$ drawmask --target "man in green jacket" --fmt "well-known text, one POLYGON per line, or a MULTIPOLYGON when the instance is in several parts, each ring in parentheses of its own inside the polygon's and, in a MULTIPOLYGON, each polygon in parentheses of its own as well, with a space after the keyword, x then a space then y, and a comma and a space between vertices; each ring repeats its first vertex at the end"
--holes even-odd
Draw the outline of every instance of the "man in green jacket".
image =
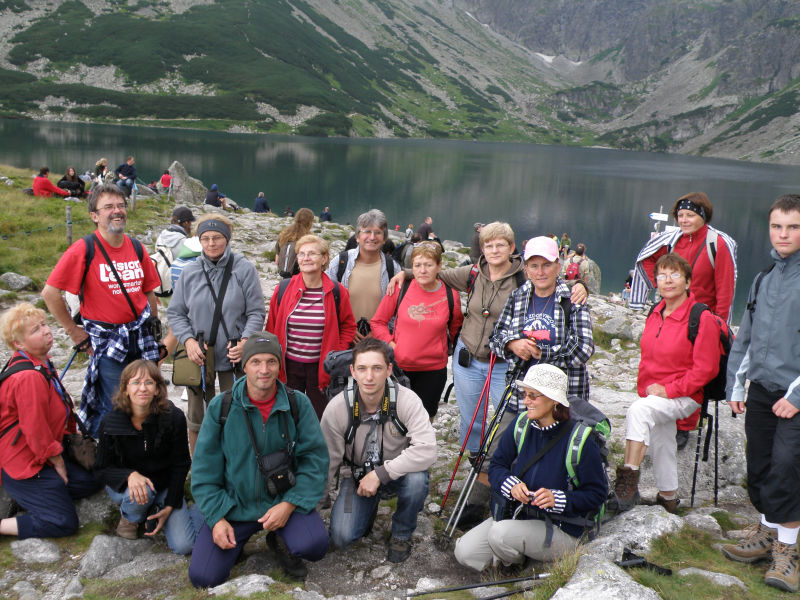
POLYGON ((301 559, 318 560, 325 556, 329 541, 324 522, 314 509, 325 491, 329 459, 327 448, 313 407, 305 394, 290 390, 277 380, 282 358, 282 349, 274 334, 263 332, 250 337, 243 346, 242 361, 245 376, 235 383, 228 403, 225 394, 218 395, 211 402, 199 433, 192 469, 192 494, 206 521, 195 543, 189 570, 190 581, 197 587, 214 587, 225 581, 248 539, 262 529, 268 531, 267 542, 284 570, 291 576, 302 579, 308 573, 301 559), (262 469, 256 456, 256 447, 261 457, 262 469))

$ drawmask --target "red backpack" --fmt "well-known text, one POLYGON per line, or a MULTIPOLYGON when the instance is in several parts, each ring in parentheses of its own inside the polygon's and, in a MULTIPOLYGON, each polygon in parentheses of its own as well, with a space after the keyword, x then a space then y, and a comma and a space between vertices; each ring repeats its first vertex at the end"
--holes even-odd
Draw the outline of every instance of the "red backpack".
POLYGON ((577 262, 570 262, 567 266, 565 274, 565 280, 576 280, 580 278, 580 265, 583 260, 582 258, 577 262))

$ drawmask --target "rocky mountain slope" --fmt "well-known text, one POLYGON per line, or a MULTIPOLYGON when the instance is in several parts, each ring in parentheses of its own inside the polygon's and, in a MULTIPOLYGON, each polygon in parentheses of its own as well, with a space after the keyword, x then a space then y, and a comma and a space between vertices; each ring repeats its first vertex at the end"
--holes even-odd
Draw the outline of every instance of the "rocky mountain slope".
POLYGON ((683 152, 760 161, 800 163, 800 35, 800 13, 797 3, 774 0, 586 0, 274 0, 166 0, 4 0, 0 6, 0 116, 135 123, 310 135, 389 136, 531 141, 558 144, 597 144, 638 150, 683 152))

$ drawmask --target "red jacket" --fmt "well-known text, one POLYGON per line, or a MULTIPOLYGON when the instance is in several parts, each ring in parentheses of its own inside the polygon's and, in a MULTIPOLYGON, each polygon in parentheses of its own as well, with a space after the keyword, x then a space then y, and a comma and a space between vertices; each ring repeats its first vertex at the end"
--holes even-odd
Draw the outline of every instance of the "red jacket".
POLYGON ((69 196, 70 194, 69 190, 61 189, 51 182, 48 177, 36 175, 33 181, 33 196, 51 197, 54 193, 61 196, 69 196))
POLYGON ((641 356, 637 384, 638 393, 642 397, 647 396, 646 389, 650 384, 657 383, 665 386, 668 398, 690 397, 700 404, 703 400, 703 387, 717 375, 721 350, 718 326, 709 311, 702 312, 699 329, 694 345, 688 340, 688 324, 691 307, 698 301, 691 293, 688 298, 664 320, 662 314, 665 304, 662 300, 647 319, 641 341, 641 356))
MULTIPOLYGON (((338 322, 336 318, 337 310, 333 294, 334 282, 323 272, 323 303, 325 314, 325 322, 321 350, 321 358, 318 364, 318 377, 320 389, 325 389, 330 381, 330 376, 324 371, 323 364, 325 356, 331 351, 347 349, 355 336, 356 326, 347 289, 339 284, 340 298, 338 322)), ((288 318, 295 308, 306 288, 301 273, 292 277, 282 298, 278 305, 278 286, 274 290, 270 303, 265 329, 277 336, 282 348, 286 349, 288 318)), ((285 366, 282 361, 280 376, 282 382, 286 382, 285 366)))
MULTIPOLYGON (((708 229, 707 225, 703 225, 698 231, 690 235, 681 235, 675 246, 672 250, 692 264, 691 292, 695 295, 698 301, 705 304, 725 321, 728 321, 734 294, 735 270, 730 252, 722 237, 718 237, 716 247, 715 266, 713 270, 705 246, 708 229)), ((653 271, 656 261, 669 250, 665 245, 651 256, 643 260, 642 264, 651 282, 655 286, 653 271)))
MULTIPOLYGON (((0 387, 0 432, 16 421, 20 423, 9 430, 0 440, 0 464, 5 472, 14 479, 27 479, 38 473, 49 458, 63 452, 62 441, 65 434, 76 432, 76 425, 64 401, 52 383, 48 383, 41 373, 26 369, 11 376, 0 387)), ((30 360, 35 366, 44 364, 30 355, 30 360)), ((12 358, 22 355, 17 351, 12 358)))

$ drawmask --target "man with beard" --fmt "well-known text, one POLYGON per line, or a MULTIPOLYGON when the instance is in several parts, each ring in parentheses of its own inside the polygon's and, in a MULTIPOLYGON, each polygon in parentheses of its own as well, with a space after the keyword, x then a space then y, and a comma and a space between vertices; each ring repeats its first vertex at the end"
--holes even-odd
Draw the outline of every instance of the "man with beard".
POLYGON ((100 185, 93 189, 88 201, 89 216, 97 225, 96 231, 71 245, 64 253, 49 277, 41 293, 50 312, 76 345, 84 345, 87 339, 91 342, 90 360, 87 370, 80 411, 91 433, 95 436, 101 417, 112 408, 111 399, 118 387, 121 373, 127 364, 138 358, 156 360, 159 356, 157 341, 152 329, 156 329, 158 302, 153 291, 159 286, 160 280, 151 260, 140 242, 124 234, 127 217, 127 203, 123 192, 116 185, 100 185), (80 325, 74 321, 61 295, 62 290, 80 297, 80 325))

